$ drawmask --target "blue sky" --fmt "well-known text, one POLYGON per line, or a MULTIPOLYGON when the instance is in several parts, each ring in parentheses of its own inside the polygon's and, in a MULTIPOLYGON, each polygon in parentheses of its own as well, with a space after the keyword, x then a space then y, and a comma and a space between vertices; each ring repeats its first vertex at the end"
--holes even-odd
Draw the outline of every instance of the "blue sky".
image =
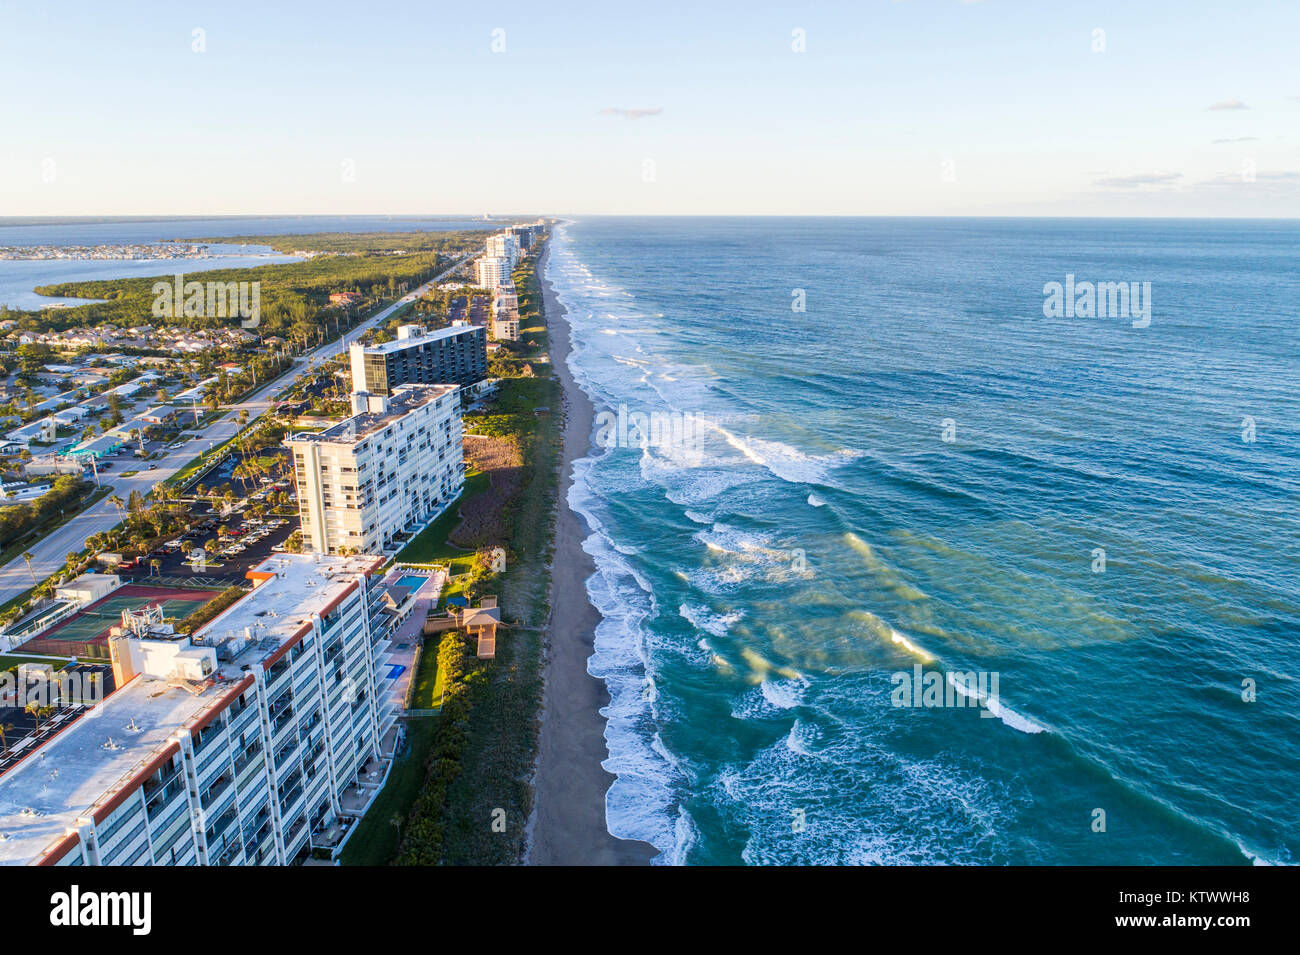
POLYGON ((1070 2, 1066 0, 869 0, 840 4, 576 3, 285 3, 22 3, 4 0, 0 8, 0 57, 7 77, 0 94, 0 215, 314 213, 473 213, 1300 216, 1300 2, 1070 2))

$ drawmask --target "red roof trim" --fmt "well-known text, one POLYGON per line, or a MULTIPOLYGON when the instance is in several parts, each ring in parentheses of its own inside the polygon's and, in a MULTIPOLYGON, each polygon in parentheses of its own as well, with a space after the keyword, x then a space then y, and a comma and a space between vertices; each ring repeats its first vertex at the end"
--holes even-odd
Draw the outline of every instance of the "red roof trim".
POLYGON ((109 815, 123 804, 127 798, 138 790, 143 781, 159 768, 179 750, 179 744, 173 740, 156 756, 129 780, 106 802, 94 808, 92 818, 97 826, 109 815))
POLYGON ((54 866, 70 853, 80 843, 80 834, 74 831, 66 835, 53 847, 35 861, 37 866, 54 866))

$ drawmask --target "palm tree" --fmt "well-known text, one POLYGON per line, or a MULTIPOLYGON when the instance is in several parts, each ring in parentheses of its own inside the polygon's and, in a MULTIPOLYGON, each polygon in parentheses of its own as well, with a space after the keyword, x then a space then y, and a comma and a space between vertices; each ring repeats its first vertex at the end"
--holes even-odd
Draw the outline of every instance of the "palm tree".
POLYGON ((109 497, 109 502, 116 507, 119 513, 120 520, 124 520, 125 516, 125 502, 117 495, 115 494, 109 497))
POLYGON ((22 556, 25 560, 33 580, 34 585, 38 583, 37 579, 32 566, 33 555, 29 552, 24 552, 22 556))
POLYGON ((0 723, 0 746, 3 746, 4 755, 8 755, 8 748, 6 735, 8 731, 12 731, 16 726, 12 723, 0 723))
POLYGON ((39 730, 40 720, 48 716, 54 712, 54 706, 43 705, 38 702, 34 701, 26 705, 25 710, 33 716, 34 726, 34 732, 39 730))
POLYGON ((160 559, 155 558, 150 560, 151 572, 151 576, 156 574, 160 571, 162 563, 160 559))

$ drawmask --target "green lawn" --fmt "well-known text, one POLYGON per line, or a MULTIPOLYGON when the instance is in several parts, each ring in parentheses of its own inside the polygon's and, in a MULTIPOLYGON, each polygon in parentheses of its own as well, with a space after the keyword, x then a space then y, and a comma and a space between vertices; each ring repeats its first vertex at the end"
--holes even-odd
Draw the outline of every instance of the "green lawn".
POLYGON ((20 665, 26 663, 43 663, 52 665, 56 671, 62 669, 69 663, 65 660, 27 656, 19 654, 0 654, 0 671, 14 670, 20 665))
MULTIPOLYGON (((342 865, 369 866, 387 865, 397 853, 398 831, 392 822, 394 817, 406 820, 425 777, 425 764, 432 743, 437 717, 406 720, 406 750, 397 759, 383 788, 365 815, 356 823, 357 827, 340 856, 342 865)), ((436 646, 432 655, 436 657, 436 646)))
POLYGON ((409 542, 397 556, 397 562, 425 564, 466 560, 472 563, 473 555, 447 543, 448 535, 460 524, 459 503, 490 488, 490 476, 485 472, 473 472, 468 474, 460 497, 436 520, 409 542))
POLYGON ((428 709, 438 707, 443 689, 441 675, 436 665, 437 651, 437 643, 429 643, 421 652, 419 664, 415 677, 415 686, 411 699, 411 709, 428 709))

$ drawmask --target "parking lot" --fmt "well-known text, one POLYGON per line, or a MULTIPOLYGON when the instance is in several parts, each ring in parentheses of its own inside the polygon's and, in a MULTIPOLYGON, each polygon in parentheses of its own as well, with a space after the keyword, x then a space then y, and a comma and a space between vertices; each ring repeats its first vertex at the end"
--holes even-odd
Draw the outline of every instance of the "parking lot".
POLYGON ((139 567, 119 568, 117 572, 125 579, 142 582, 154 577, 185 579, 200 578, 231 583, 244 583, 246 572, 277 551, 300 524, 296 517, 269 515, 259 518, 239 509, 223 516, 219 511, 213 513, 204 501, 194 505, 194 513, 203 519, 188 532, 168 541, 143 558, 139 567), (216 553, 208 553, 207 542, 216 540, 216 553), (202 551, 203 561, 197 564, 191 559, 202 551), (156 570, 152 565, 153 559, 161 562, 156 570))

